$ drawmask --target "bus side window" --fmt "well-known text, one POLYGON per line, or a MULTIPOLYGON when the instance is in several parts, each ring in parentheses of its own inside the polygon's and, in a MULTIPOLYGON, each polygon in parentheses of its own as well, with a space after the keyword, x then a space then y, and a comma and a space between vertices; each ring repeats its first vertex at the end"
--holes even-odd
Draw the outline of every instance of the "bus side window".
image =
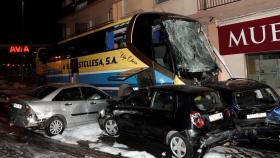
POLYGON ((161 44, 159 45, 153 45, 154 58, 157 63, 169 70, 171 70, 170 61, 169 54, 168 56, 167 46, 165 44, 161 44))
POLYGON ((115 49, 114 46, 115 48, 114 39, 114 32, 112 31, 107 31, 106 34, 106 50, 110 50, 115 49))
POLYGON ((40 50, 38 53, 38 57, 40 62, 44 64, 49 60, 47 59, 49 59, 47 54, 45 50, 40 50))
POLYGON ((169 70, 173 70, 171 68, 171 61, 168 52, 168 48, 165 42, 163 33, 160 25, 154 25, 156 26, 152 26, 152 32, 151 36, 152 40, 152 50, 154 54, 153 55, 155 61, 159 64, 165 68, 169 70))

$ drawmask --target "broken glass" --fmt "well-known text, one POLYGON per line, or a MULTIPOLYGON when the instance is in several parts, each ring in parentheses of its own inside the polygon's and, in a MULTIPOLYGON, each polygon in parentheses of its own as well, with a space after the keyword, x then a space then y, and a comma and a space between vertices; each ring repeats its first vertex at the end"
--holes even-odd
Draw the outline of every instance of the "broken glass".
POLYGON ((209 44, 203 33, 200 28, 200 24, 197 22, 178 20, 180 19, 174 19, 170 20, 164 20, 162 23, 165 29, 168 36, 169 42, 170 40, 171 48, 174 53, 175 62, 178 69, 182 69, 188 72, 207 72, 215 70, 217 67, 215 62, 211 56, 211 49, 209 44))

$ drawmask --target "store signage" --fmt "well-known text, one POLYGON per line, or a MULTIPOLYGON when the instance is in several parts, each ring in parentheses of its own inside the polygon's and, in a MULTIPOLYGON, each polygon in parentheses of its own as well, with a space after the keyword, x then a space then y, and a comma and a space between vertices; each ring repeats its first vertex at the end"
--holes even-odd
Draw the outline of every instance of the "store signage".
POLYGON ((9 52, 12 53, 29 53, 30 51, 29 47, 26 45, 23 46, 19 45, 13 45, 9 47, 9 52))
POLYGON ((235 24, 218 27, 219 41, 219 45, 221 54, 224 55, 244 53, 254 53, 261 52, 276 51, 280 51, 280 15, 272 17, 261 19, 235 24))

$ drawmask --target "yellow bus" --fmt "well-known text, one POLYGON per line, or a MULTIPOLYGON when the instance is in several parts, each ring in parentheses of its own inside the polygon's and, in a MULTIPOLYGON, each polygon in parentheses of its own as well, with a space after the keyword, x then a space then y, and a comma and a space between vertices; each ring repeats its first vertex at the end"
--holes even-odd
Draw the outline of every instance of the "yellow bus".
POLYGON ((118 93, 121 95, 134 89, 153 85, 172 84, 194 84, 217 79, 218 68, 216 62, 216 57, 214 52, 206 37, 202 31, 202 27, 200 23, 194 20, 184 16, 166 13, 141 13, 130 18, 96 28, 90 31, 74 37, 67 39, 48 49, 39 49, 36 72, 45 78, 47 82, 71 82, 75 81, 94 85, 114 95, 118 93))

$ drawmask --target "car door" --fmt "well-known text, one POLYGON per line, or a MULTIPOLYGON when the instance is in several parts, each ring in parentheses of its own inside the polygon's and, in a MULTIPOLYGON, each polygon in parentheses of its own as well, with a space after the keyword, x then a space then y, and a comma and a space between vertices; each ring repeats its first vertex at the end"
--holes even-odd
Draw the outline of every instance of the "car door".
POLYGON ((108 96, 102 92, 95 88, 91 87, 81 87, 81 90, 85 99, 86 99, 87 105, 87 111, 88 115, 87 117, 88 121, 94 120, 94 121, 98 120, 95 118, 97 118, 98 112, 105 108, 108 104, 107 102, 108 96))
POLYGON ((148 91, 146 90, 139 90, 137 91, 132 93, 128 98, 124 100, 122 107, 117 108, 119 110, 114 112, 118 115, 118 121, 120 129, 121 130, 125 132, 136 134, 140 134, 142 132, 141 130, 144 124, 145 118, 144 119, 144 114, 149 110, 150 102, 148 96, 148 91))
POLYGON ((60 91, 54 98, 53 101, 59 102, 60 106, 63 110, 64 114, 62 114, 66 117, 68 125, 69 124, 74 124, 81 123, 86 120, 85 119, 87 114, 87 103, 85 99, 83 97, 81 93, 81 91, 79 87, 73 87, 69 88, 65 88, 60 91))
POLYGON ((168 132, 172 129, 173 129, 175 123, 174 114, 175 109, 176 105, 176 96, 174 93, 170 92, 158 91, 154 91, 150 111, 145 113, 145 123, 144 130, 149 138, 150 137, 160 140, 163 140, 168 132))

